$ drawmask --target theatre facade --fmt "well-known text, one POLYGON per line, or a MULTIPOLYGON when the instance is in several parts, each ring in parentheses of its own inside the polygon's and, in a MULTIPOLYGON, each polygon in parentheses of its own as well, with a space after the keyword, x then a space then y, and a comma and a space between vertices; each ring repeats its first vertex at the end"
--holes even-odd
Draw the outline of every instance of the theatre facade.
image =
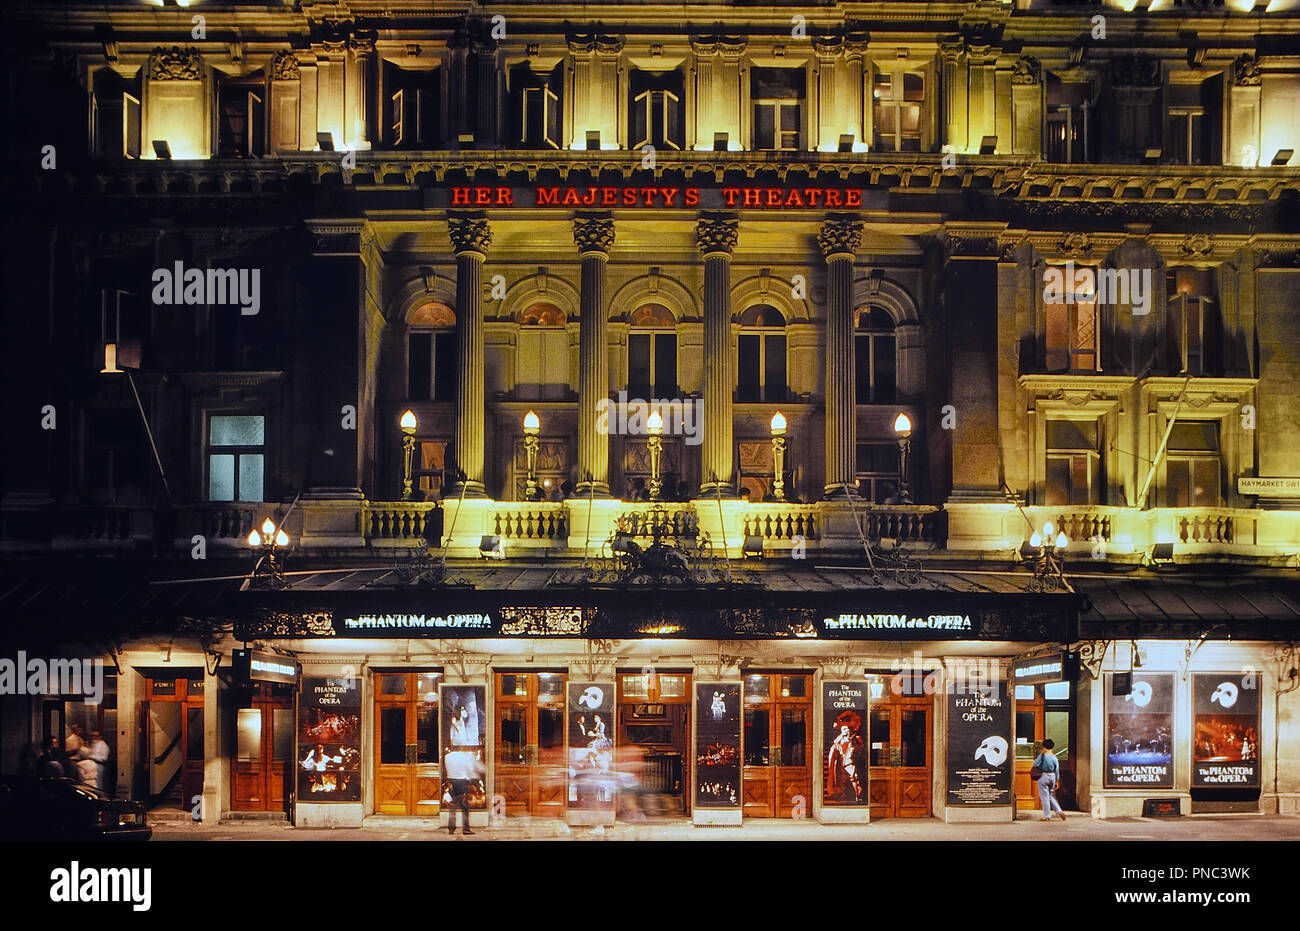
POLYGON ((1091 13, 1028 1, 622 5, 605 9, 519 2, 430 11, 418 3, 357 1, 202 9, 184 8, 71 3, 58 20, 21 10, 10 109, 26 115, 10 139, 7 199, 24 221, 4 234, 17 360, 3 376, 21 416, 0 504, 5 654, 101 659, 108 685, 96 704, 65 687, 0 695, 0 769, 19 770, 26 745, 99 729, 113 750, 106 789, 187 818, 281 817, 306 827, 444 814, 449 754, 480 772, 470 794, 476 824, 528 816, 591 826, 642 816, 741 826, 747 818, 1010 820, 1038 809, 1031 760, 1049 737, 1062 757, 1061 802, 1098 818, 1218 811, 1300 812, 1300 464, 1296 463, 1300 262, 1296 14, 1104 8, 1112 38, 1093 42, 1091 13))

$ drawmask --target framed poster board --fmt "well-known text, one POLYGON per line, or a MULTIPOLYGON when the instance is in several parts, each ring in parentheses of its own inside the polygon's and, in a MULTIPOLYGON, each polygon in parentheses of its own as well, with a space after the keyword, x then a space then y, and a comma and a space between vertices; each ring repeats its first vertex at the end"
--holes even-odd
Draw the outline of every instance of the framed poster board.
POLYGON ((1260 710, 1258 675, 1234 673, 1205 673, 1192 675, 1194 725, 1193 729, 1192 786, 1196 788, 1257 788, 1260 784, 1259 750, 1260 710))
POLYGON ((955 689, 947 695, 947 805, 952 806, 995 806, 1012 804, 1012 785, 1014 758, 1012 752, 1012 706, 1009 681, 1001 679, 991 682, 970 681, 964 688, 955 689))
POLYGON ((1172 758, 1173 706, 1173 673, 1148 673, 1143 670, 1134 670, 1129 692, 1123 696, 1113 694, 1115 673, 1106 673, 1104 682, 1106 721, 1105 734, 1106 765, 1104 786, 1111 788, 1172 787, 1174 783, 1172 758))
POLYGON ((571 810, 613 812, 616 804, 617 775, 613 770, 613 756, 616 725, 615 682, 576 682, 571 680, 567 685, 568 735, 568 792, 567 807, 571 810))
POLYGON ((742 803, 741 762, 741 683, 696 683, 696 758, 695 807, 702 809, 739 809, 742 803))
POLYGON ((361 798, 360 764, 361 758, 361 698, 360 679, 353 677, 308 677, 303 679, 299 703, 297 763, 297 799, 299 803, 334 802, 359 802, 361 798))
POLYGON ((860 681, 827 681, 822 684, 824 745, 827 749, 822 782, 822 804, 836 806, 868 806, 866 737, 863 728, 868 719, 867 682, 860 681))
POLYGON ((450 685, 442 684, 440 688, 440 729, 443 749, 442 762, 443 811, 447 811, 453 797, 452 779, 462 780, 467 783, 466 793, 470 810, 486 810, 488 801, 484 780, 485 768, 486 714, 486 685, 450 685))

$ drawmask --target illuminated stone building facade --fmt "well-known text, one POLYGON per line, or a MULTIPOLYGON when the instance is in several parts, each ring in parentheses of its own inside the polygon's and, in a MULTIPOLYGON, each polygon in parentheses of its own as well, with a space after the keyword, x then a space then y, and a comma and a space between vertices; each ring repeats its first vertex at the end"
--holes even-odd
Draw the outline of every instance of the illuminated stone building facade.
POLYGON ((1297 694, 1300 323, 1300 8, 1286 0, 1240 5, 999 2, 409 3, 405 0, 165 5, 125 2, 11 5, 8 269, 11 443, 3 500, 7 642, 51 655, 73 647, 116 662, 114 706, 10 699, 2 713, 4 763, 78 716, 115 732, 116 792, 231 810, 291 811, 298 824, 351 824, 373 815, 435 813, 442 798, 436 686, 483 690, 485 813, 602 818, 577 802, 572 684, 610 683, 612 743, 636 757, 673 812, 714 824, 754 817, 1008 819, 1035 806, 1027 765, 1044 735, 1066 746, 1066 799, 1100 817, 1134 814, 1152 797, 1195 809, 1298 810, 1297 694), (292 688, 232 674, 232 650, 248 645, 300 662, 302 682, 356 681, 359 724, 341 737, 357 798, 325 803, 304 795, 306 700, 292 688), (961 704, 905 676, 982 663, 1001 677, 1062 651, 1059 674, 1008 695, 1003 763, 959 761, 961 704), (861 805, 836 760, 833 682, 860 684, 861 805), (1196 689, 1212 673, 1256 692, 1251 720, 1214 719, 1196 689), (705 719, 730 683, 742 690, 735 779, 705 719), (267 517, 289 540, 269 559, 247 539, 267 517), (1132 671, 1155 686, 1110 695, 1111 675, 1132 671))

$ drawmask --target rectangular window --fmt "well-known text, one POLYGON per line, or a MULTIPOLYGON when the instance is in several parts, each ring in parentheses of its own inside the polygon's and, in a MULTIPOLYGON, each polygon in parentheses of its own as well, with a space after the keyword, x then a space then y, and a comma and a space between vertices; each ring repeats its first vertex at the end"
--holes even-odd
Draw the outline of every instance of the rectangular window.
POLYGON ((1167 320, 1168 353, 1171 372, 1195 376, 1222 375, 1222 323, 1214 296, 1215 290, 1212 271, 1188 268, 1170 268, 1167 274, 1168 313, 1167 320))
POLYGON ((1103 490, 1100 463, 1099 426, 1098 421, 1049 420, 1046 425, 1045 505, 1102 504, 1103 490))
POLYGON ((417 437, 415 450, 413 455, 412 472, 413 483, 416 490, 429 493, 427 499, 438 497, 447 483, 445 474, 446 450, 450 441, 443 439, 433 439, 417 437))
POLYGON ((568 335, 562 327, 520 327, 518 339, 515 393, 518 400, 566 400, 569 392, 569 358, 568 335))
POLYGON ((94 152, 97 157, 106 159, 139 158, 141 153, 141 94, 139 77, 125 79, 110 68, 104 68, 95 73, 91 98, 94 152))
POLYGON ((802 68, 766 68, 756 67, 751 69, 751 102, 753 106, 753 149, 758 150, 796 151, 804 148, 802 129, 803 104, 806 97, 806 75, 802 68))
POLYGON ((385 87, 387 102, 385 121, 387 134, 386 142, 395 148, 427 148, 437 145, 441 139, 439 106, 440 94, 438 69, 410 70, 385 62, 385 87))
POLYGON ((261 415, 213 415, 209 418, 208 499, 215 502, 225 501, 260 502, 264 500, 265 456, 265 417, 261 415))
POLYGON ((881 152, 921 152, 923 115, 925 99, 925 80, 922 72, 908 71, 877 71, 873 83, 874 149, 881 152))
POLYGON ((1046 137, 1044 145, 1045 159, 1050 162, 1063 163, 1080 163, 1089 161, 1089 137, 1091 110, 1091 97, 1090 86, 1085 83, 1065 83, 1049 75, 1047 94, 1046 137))
POLYGON ((663 72, 633 71, 630 78, 630 139, 633 148, 639 149, 646 145, 678 150, 684 148, 684 79, 681 71, 663 72))
POLYGON ((786 342, 785 335, 752 333, 742 333, 739 338, 737 402, 772 402, 784 400, 786 396, 786 342))
POLYGON ((1222 78, 1215 77, 1203 81, 1168 85, 1164 91, 1166 109, 1163 160, 1168 163, 1190 165, 1208 165, 1221 163, 1220 147, 1222 78))
MULTIPOLYGON (((1074 292, 1074 282, 1066 281, 1063 295, 1058 299, 1044 301, 1047 370, 1053 372, 1097 372, 1098 349, 1097 344, 1097 309, 1095 288, 1090 291, 1074 292)), ((1096 269, 1075 268, 1075 281, 1090 280, 1096 282, 1096 269), (1090 271, 1092 276, 1080 274, 1090 271)))
POLYGON ((630 396, 651 399, 674 398, 678 395, 676 379, 676 335, 672 333, 650 331, 629 333, 628 350, 628 392, 630 396))
POLYGON ((1167 447, 1165 507, 1222 507, 1219 425, 1216 421, 1181 421, 1174 424, 1167 447))
POLYGON ((896 401, 896 345, 894 333, 859 333, 855 338, 856 391, 858 404, 890 404, 896 401))
POLYGON ((266 90, 263 82, 222 82, 218 94, 217 121, 217 158, 240 158, 259 157, 265 155, 265 106, 266 90))
POLYGON ((454 401, 456 388, 456 348, 454 331, 424 331, 414 330, 408 333, 408 400, 454 401))
POLYGON ((860 493, 869 500, 877 504, 889 503, 898 493, 900 458, 900 451, 897 443, 858 443, 856 453, 856 479, 860 493))
POLYGON ((147 439, 137 410, 133 408, 88 411, 86 427, 86 457, 85 490, 90 499, 99 503, 136 503, 144 501, 147 495, 150 464, 147 439))

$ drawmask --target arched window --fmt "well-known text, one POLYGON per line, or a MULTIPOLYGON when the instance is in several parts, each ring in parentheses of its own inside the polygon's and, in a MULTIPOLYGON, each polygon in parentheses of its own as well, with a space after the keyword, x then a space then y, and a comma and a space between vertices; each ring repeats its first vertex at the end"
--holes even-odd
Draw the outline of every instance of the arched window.
POLYGON ((517 318, 520 328, 517 344, 515 393, 518 400, 564 400, 568 395, 569 374, 567 333, 564 327, 568 318, 563 310, 548 302, 535 302, 520 311, 517 318))
POLYGON ((896 342, 893 317, 883 308, 868 305, 858 309, 855 315, 856 328, 855 343, 856 384, 857 404, 887 404, 895 402, 897 396, 896 379, 896 342))
POLYGON ((785 318, 777 308, 764 303, 748 307, 740 316, 741 330, 738 349, 738 379, 736 400, 742 402, 778 402, 787 398, 785 318))
POLYGON ((455 312, 443 303, 429 302, 415 309, 408 318, 407 352, 408 400, 454 401, 457 375, 457 363, 455 337, 455 312))
POLYGON ((647 399, 673 398, 678 395, 676 376, 676 322, 671 311, 663 305, 655 303, 644 303, 629 313, 628 362, 627 390, 631 397, 647 399))

